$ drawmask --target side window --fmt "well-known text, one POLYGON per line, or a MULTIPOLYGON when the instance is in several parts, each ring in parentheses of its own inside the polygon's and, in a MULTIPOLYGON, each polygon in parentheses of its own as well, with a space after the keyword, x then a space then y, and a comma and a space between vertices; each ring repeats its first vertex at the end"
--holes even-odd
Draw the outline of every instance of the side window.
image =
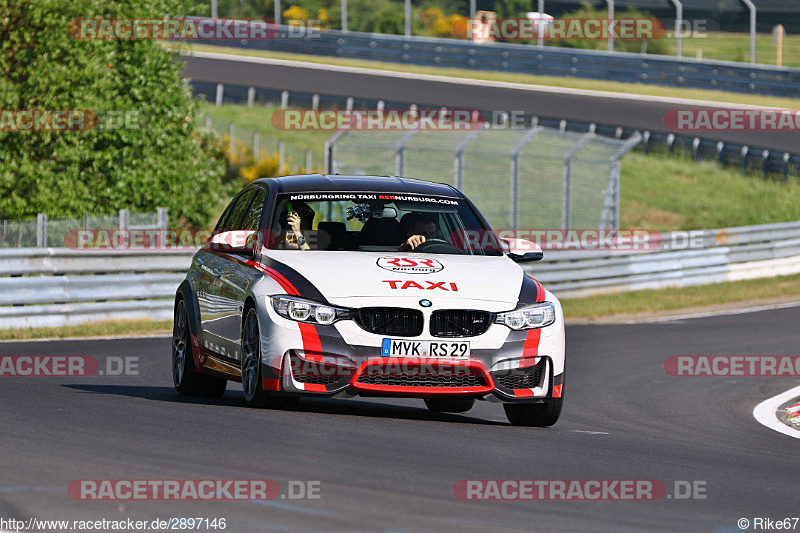
POLYGON ((259 229, 259 226, 265 203, 265 194, 263 189, 256 189, 257 191, 254 199, 251 204, 242 224, 241 229, 254 231, 259 229))
POLYGON ((214 229, 214 233, 218 233, 223 231, 224 223, 233 208, 235 204, 239 197, 233 199, 225 209, 219 219, 214 229))
POLYGON ((228 214, 225 219, 220 228, 220 231, 230 231, 240 229, 242 220, 249 206, 251 200, 255 193, 255 190, 251 189, 239 195, 233 206, 228 209, 228 214))

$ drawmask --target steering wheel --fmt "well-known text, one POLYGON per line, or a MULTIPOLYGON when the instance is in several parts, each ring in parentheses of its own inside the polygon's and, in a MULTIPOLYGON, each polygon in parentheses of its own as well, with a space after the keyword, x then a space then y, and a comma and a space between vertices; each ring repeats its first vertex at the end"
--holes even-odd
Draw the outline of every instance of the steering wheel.
POLYGON ((459 253, 447 240, 436 238, 428 238, 425 242, 420 244, 412 251, 415 252, 442 253, 459 253))

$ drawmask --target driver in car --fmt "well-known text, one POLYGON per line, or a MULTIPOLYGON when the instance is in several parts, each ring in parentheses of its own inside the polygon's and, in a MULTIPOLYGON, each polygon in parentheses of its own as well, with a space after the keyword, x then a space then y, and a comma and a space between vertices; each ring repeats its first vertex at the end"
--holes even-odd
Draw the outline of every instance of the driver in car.
POLYGON ((401 224, 407 229, 406 232, 409 236, 399 249, 401 251, 406 251, 413 250, 430 239, 437 238, 437 224, 433 217, 417 213, 412 213, 405 216, 410 217, 408 224, 404 219, 401 224))

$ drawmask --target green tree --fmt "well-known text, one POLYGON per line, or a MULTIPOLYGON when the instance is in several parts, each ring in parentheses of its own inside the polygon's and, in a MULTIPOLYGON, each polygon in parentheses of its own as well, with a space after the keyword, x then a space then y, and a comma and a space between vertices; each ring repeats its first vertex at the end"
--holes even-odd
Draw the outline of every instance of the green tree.
POLYGON ((87 213, 109 213, 125 207, 138 211, 151 211, 157 206, 168 206, 172 221, 203 228, 216 208, 223 191, 224 160, 222 154, 196 125, 190 90, 183 80, 177 56, 152 40, 87 40, 74 38, 67 32, 70 21, 81 18, 160 18, 169 14, 188 14, 188 7, 179 0, 36 0, 0 0, 0 110, 52 110, 85 109, 97 112, 136 112, 141 119, 130 128, 96 128, 86 131, 0 131, 0 218, 20 218, 44 211, 54 216, 73 216, 87 213))

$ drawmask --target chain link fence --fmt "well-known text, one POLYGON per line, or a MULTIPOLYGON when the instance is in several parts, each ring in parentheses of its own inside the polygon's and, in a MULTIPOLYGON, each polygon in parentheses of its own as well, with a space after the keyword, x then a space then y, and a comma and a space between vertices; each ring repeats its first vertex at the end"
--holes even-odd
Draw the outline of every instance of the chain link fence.
POLYGON ((13 220, 0 220, 0 248, 24 248, 47 247, 62 248, 67 246, 69 232, 80 230, 168 230, 168 209, 159 207, 155 213, 130 213, 128 209, 122 209, 117 214, 99 215, 87 215, 71 218, 67 217, 51 218, 45 213, 38 214, 36 218, 13 220))
POLYGON ((245 147, 252 155, 254 162, 277 153, 279 160, 279 174, 283 174, 282 169, 286 168, 291 173, 304 173, 322 170, 323 162, 319 152, 315 152, 308 147, 286 141, 278 137, 263 134, 235 124, 228 120, 226 120, 206 113, 205 118, 205 128, 208 133, 214 133, 228 142, 227 150, 231 154, 235 154, 237 147, 245 147))
POLYGON ((642 140, 638 132, 627 139, 603 137, 592 132, 578 133, 534 125, 526 129, 478 129, 467 132, 447 131, 340 131, 326 142, 326 170, 330 173, 361 175, 397 175, 450 184, 461 190, 474 201, 494 228, 546 228, 619 229, 620 159, 642 140))

